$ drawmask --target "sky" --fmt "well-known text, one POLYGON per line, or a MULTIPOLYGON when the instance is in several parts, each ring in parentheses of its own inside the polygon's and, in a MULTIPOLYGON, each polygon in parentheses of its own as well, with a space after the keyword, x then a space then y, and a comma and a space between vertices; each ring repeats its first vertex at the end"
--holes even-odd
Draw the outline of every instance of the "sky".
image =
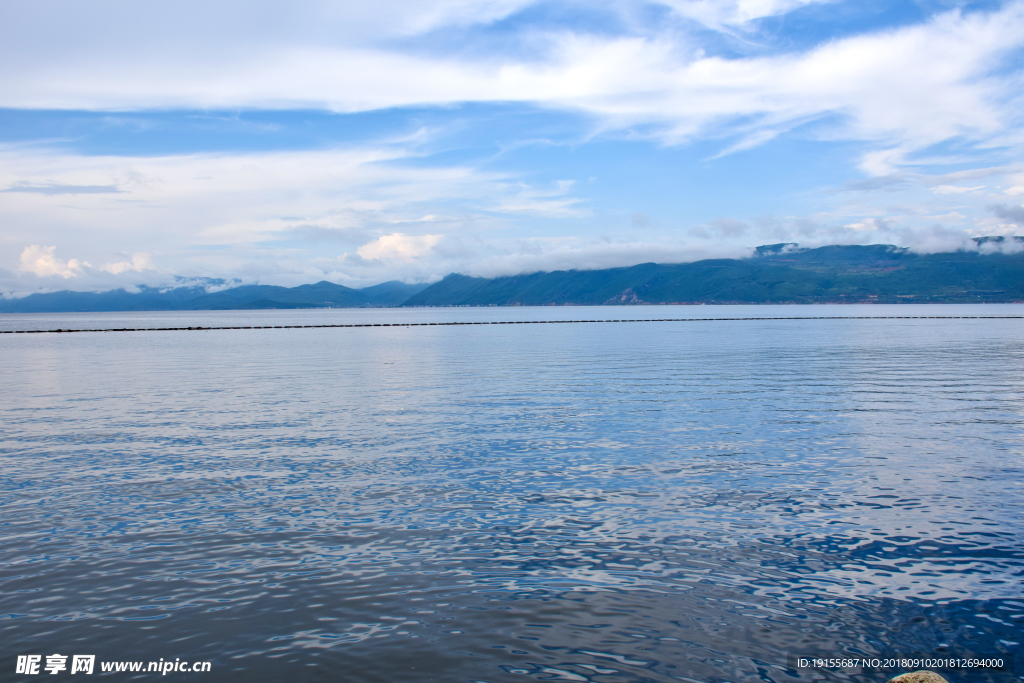
POLYGON ((292 286, 326 280, 357 288, 391 280, 428 283, 454 272, 484 276, 747 256, 759 244, 892 244, 924 253, 974 247, 973 236, 1024 234, 1024 0, 967 2, 956 0, 569 0, 269 1, 0 0, 0 296, 11 297, 46 291, 254 283, 292 286))

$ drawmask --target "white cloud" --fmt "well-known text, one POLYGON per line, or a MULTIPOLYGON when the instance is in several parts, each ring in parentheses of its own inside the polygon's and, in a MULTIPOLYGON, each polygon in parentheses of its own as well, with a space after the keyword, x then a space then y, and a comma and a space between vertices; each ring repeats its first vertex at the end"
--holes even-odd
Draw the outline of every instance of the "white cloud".
POLYGON ((356 252, 361 257, 365 259, 411 261, 426 254, 442 239, 443 235, 408 235, 397 233, 384 235, 360 247, 356 252))
POLYGON ((590 211, 580 205, 582 201, 579 197, 567 196, 576 182, 569 180, 559 180, 551 188, 535 187, 523 184, 517 193, 502 198, 492 209, 498 212, 561 218, 582 217, 590 215, 590 211))
POLYGON ((138 253, 132 255, 131 261, 120 261, 95 267, 87 261, 72 258, 65 261, 56 256, 56 246, 45 246, 34 244, 25 247, 20 254, 17 273, 30 274, 40 278, 48 278, 59 277, 65 280, 103 273, 118 275, 129 272, 139 273, 149 270, 155 270, 148 254, 138 253))
MULTIPOLYGON (((707 135, 740 136, 736 148, 758 144, 794 126, 822 117, 840 117, 830 135, 875 142, 882 147, 865 158, 864 168, 879 175, 903 164, 909 153, 955 136, 981 142, 1005 134, 1015 117, 1014 82, 999 74, 1002 57, 1024 45, 1024 1, 1013 1, 993 13, 946 12, 922 24, 835 40, 802 52, 752 57, 695 56, 694 46, 673 35, 652 29, 636 35, 605 36, 563 31, 528 33, 541 57, 526 59, 514 52, 464 55, 459 52, 400 48, 386 36, 502 18, 527 2, 435 2, 393 13, 400 26, 388 30, 379 23, 388 8, 340 11, 319 3, 304 3, 281 20, 279 32, 243 19, 241 28, 229 28, 223 7, 210 18, 225 40, 218 41, 180 16, 189 5, 170 11, 165 30, 189 41, 155 37, 149 27, 159 20, 109 0, 95 3, 60 2, 61 11, 32 2, 19 6, 0 38, 3 82, 0 106, 105 109, 170 107, 317 107, 346 111, 456 102, 526 102, 589 112, 607 129, 654 124, 665 141, 680 142, 707 135), (372 26, 378 42, 359 40, 348 28, 332 39, 325 27, 342 27, 354 11, 353 26, 372 26), (97 28, 93 31, 70 25, 77 19, 97 28), (106 29, 96 23, 117 16, 106 29)), ((679 0, 668 4, 705 22, 735 23, 792 10, 804 0, 745 0, 717 2, 679 0)))
POLYGON ((749 247, 733 244, 711 244, 675 238, 652 241, 621 239, 598 239, 578 237, 514 238, 497 237, 486 239, 469 235, 443 238, 415 259, 407 261, 400 270, 382 270, 383 263, 346 255, 331 259, 321 259, 314 262, 324 277, 338 281, 380 282, 384 272, 400 273, 401 278, 411 281, 433 281, 453 272, 485 277, 542 271, 620 267, 655 261, 661 263, 686 262, 707 258, 742 257, 752 253, 749 247))
POLYGON ((31 245, 26 247, 21 254, 19 261, 18 272, 31 273, 39 277, 58 276, 67 279, 81 274, 84 268, 90 264, 73 259, 63 261, 57 258, 54 254, 56 246, 49 246, 31 245))
POLYGON ((740 235, 748 244, 755 245, 785 242, 794 242, 809 248, 831 245, 885 244, 908 248, 919 253, 937 253, 977 248, 971 237, 995 234, 993 230, 978 226, 959 226, 965 217, 955 213, 939 216, 893 215, 889 212, 878 212, 885 215, 862 215, 856 220, 837 222, 836 216, 823 214, 807 217, 764 218, 748 222, 719 220, 691 230, 691 234, 708 240, 719 241, 721 235, 716 228, 723 223, 729 223, 732 231, 740 235))
POLYGON ((985 186, 979 186, 967 187, 951 185, 940 185, 932 187, 932 191, 937 194, 962 194, 978 192, 985 189, 985 186))
POLYGON ((1020 172, 1020 169, 1012 169, 1016 173, 1008 173, 1005 182, 1003 194, 1012 197, 1019 197, 1024 196, 1024 173, 1020 172))
POLYGON ((881 223, 878 219, 869 217, 863 220, 847 224, 842 227, 857 232, 878 232, 881 226, 881 223))
POLYGON ((833 0, 663 0, 663 3, 682 15, 712 27, 739 26, 758 19, 783 14, 807 5, 825 3, 833 0))
POLYGON ((149 254, 143 253, 137 253, 132 255, 131 261, 122 261, 101 266, 99 269, 114 275, 118 275, 128 272, 141 272, 145 270, 154 270, 149 254))

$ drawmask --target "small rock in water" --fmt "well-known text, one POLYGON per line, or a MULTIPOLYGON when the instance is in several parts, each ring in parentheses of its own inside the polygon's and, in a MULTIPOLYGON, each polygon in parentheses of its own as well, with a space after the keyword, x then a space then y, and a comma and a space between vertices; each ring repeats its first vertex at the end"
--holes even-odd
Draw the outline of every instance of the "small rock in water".
POLYGON ((889 680, 888 683, 949 683, 942 676, 932 671, 926 670, 921 670, 899 675, 889 680))

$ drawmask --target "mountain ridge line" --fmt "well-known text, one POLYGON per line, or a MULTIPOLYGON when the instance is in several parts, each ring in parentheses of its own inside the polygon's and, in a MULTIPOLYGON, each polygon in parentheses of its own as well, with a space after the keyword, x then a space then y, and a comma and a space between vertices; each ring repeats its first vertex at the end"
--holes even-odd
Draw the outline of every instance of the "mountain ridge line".
POLYGON ((210 293, 203 286, 172 289, 143 288, 137 293, 124 291, 35 293, 19 299, 0 299, 0 313, 69 312, 397 307, 682 304, 930 303, 1024 303, 1024 237, 974 238, 980 249, 992 249, 993 253, 963 250, 922 255, 893 245, 834 245, 808 249, 789 243, 759 246, 750 257, 741 259, 710 259, 678 264, 641 263, 633 266, 592 270, 552 271, 486 278, 453 273, 432 284, 409 284, 393 281, 357 290, 325 281, 290 288, 268 285, 245 285, 210 293))

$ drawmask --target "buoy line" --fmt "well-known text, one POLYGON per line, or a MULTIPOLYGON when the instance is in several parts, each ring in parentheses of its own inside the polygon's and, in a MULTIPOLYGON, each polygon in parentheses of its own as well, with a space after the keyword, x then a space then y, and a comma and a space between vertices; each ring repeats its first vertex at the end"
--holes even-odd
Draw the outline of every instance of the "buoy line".
POLYGON ((942 320, 965 319, 1024 319, 1023 315, 985 316, 816 316, 765 317, 689 318, 631 319, 579 320, 476 321, 454 322, 365 323, 300 325, 226 326, 154 327, 150 328, 119 328, 8 330, 0 330, 0 334, 37 334, 99 332, 140 332, 185 331, 243 330, 352 328, 449 326, 474 325, 621 323, 654 322, 722 322, 745 321, 802 320, 903 320, 930 319, 942 320))

